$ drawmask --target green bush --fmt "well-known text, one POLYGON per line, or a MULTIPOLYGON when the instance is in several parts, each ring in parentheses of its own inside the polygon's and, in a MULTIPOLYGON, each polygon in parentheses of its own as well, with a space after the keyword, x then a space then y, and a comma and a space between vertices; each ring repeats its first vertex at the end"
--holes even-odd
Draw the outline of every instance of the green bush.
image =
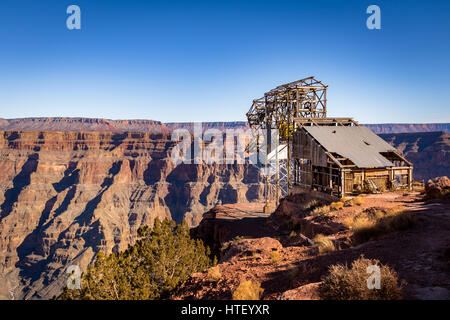
POLYGON ((209 256, 209 251, 200 240, 194 240, 190 238, 189 229, 186 223, 176 225, 174 221, 166 219, 161 222, 156 218, 152 231, 147 225, 138 229, 138 241, 122 253, 113 253, 107 256, 102 253, 98 253, 94 264, 90 266, 82 277, 80 290, 70 290, 65 288, 59 299, 123 300, 140 300, 157 299, 167 296, 177 285, 186 280, 192 273, 204 271, 212 264, 209 256))
POLYGON ((328 275, 319 286, 319 293, 321 298, 327 300, 397 300, 402 299, 402 290, 399 284, 397 273, 387 266, 381 265, 378 260, 372 260, 362 257, 352 262, 351 269, 344 265, 334 265, 330 267, 328 275), (378 265, 380 268, 380 289, 368 289, 367 281, 371 274, 367 272, 367 268, 372 265, 378 265))

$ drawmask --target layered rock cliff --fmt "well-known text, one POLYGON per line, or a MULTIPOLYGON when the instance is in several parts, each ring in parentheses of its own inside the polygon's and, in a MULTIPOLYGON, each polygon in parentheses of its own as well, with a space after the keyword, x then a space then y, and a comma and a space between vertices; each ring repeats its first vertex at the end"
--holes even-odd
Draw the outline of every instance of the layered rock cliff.
POLYGON ((159 121, 151 120, 114 120, 98 118, 87 118, 55 117, 43 117, 41 118, 28 118, 6 119, 0 119, 0 130, 38 131, 56 131, 109 132, 154 132, 167 133, 171 130, 159 121))
MULTIPOLYGON (((0 130, 23 130, 58 131, 106 131, 153 132, 157 131, 166 133, 171 130, 182 128, 192 130, 193 126, 193 122, 181 122, 163 123, 153 120, 114 120, 98 118, 80 118, 58 117, 45 117, 41 118, 34 118, 0 119, 0 130)), ((383 124, 360 124, 368 127, 377 134, 384 133, 388 134, 393 133, 434 132, 440 131, 450 133, 450 123, 385 123, 383 124)), ((204 130, 209 129, 217 129, 223 131, 227 129, 248 129, 248 124, 244 121, 233 121, 231 122, 203 122, 202 126, 204 130)))
POLYGON ((413 163, 414 167, 413 177, 417 180, 422 180, 426 181, 435 177, 442 176, 450 176, 450 134, 442 132, 418 132, 416 133, 386 134, 379 134, 383 139, 397 148, 401 152, 413 163))
POLYGON ((142 225, 151 224, 155 218, 171 217, 178 222, 185 218, 191 226, 198 224, 203 213, 217 204, 254 201, 262 197, 263 186, 257 169, 250 165, 175 165, 168 157, 175 144, 168 135, 151 133, 69 132, 33 132, 7 131, 0 134, 0 298, 49 298, 59 293, 66 278, 65 272, 68 265, 77 265, 84 269, 98 251, 110 252, 124 249, 135 240, 137 228, 142 225))

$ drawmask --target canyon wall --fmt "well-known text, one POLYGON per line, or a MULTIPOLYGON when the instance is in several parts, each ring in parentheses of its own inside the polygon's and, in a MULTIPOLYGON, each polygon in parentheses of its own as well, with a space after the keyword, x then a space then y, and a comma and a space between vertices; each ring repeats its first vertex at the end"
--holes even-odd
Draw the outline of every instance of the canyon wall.
MULTIPOLYGON (((159 121, 151 120, 114 120, 98 118, 80 118, 58 117, 44 117, 40 118, 0 119, 0 130, 18 130, 23 131, 27 130, 46 131, 85 131, 140 132, 160 132, 167 133, 171 130, 182 128, 192 130, 193 126, 193 122, 181 122, 163 123, 159 121)), ((442 131, 450 134, 450 123, 386 123, 382 124, 360 124, 368 127, 374 132, 378 134, 383 133, 401 133, 424 132, 433 132, 442 131)), ((232 129, 248 129, 247 121, 234 121, 230 122, 202 122, 204 130, 212 128, 221 130, 232 129)))
POLYGON ((414 167, 413 176, 415 180, 424 180, 424 182, 435 177, 442 176, 450 176, 450 134, 442 132, 419 132, 415 133, 379 134, 383 139, 397 148, 397 150, 404 154, 408 160, 412 162, 414 167))
POLYGON ((68 117, 44 117, 40 118, 28 118, 6 119, 0 119, 0 130, 9 131, 13 130, 24 131, 48 131, 103 132, 148 132, 169 133, 170 130, 163 124, 159 121, 151 120, 114 120, 98 118, 86 118, 76 117, 72 118, 68 117))
POLYGON ((184 218, 192 227, 199 223, 203 213, 218 204, 255 201, 262 197, 263 185, 257 168, 251 165, 197 165, 183 164, 176 166, 168 157, 175 144, 167 134, 143 133, 5 131, 0 134, 0 298, 9 299, 49 298, 58 294, 66 279, 65 270, 70 265, 78 265, 84 270, 98 251, 109 252, 126 249, 129 243, 134 243, 138 226, 152 224, 154 219, 167 217, 179 222, 184 218))

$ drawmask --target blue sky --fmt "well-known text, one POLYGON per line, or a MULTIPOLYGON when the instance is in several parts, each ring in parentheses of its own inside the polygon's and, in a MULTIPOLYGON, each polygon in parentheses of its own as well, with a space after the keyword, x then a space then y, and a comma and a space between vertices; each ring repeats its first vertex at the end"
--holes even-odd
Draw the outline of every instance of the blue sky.
POLYGON ((277 85, 313 75, 328 85, 328 108, 330 116, 351 116, 363 123, 408 122, 450 122, 450 0, 416 1, 411 0, 369 1, 360 0, 332 1, 245 0, 211 1, 63 0, 1 0, 0 7, 0 118, 63 116, 100 117, 114 119, 152 119, 164 121, 243 121, 252 101, 277 85), (81 9, 82 30, 68 30, 66 26, 66 7, 76 3, 81 9), (381 30, 367 30, 366 25, 366 9, 371 3, 381 7, 381 30))

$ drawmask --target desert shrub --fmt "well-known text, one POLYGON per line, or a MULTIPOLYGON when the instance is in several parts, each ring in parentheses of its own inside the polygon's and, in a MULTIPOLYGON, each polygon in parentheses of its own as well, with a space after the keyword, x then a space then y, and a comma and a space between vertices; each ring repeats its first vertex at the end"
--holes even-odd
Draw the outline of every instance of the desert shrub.
POLYGON ((393 216, 398 215, 398 214, 403 212, 404 211, 402 207, 398 206, 396 206, 386 210, 385 215, 386 216, 393 216))
POLYGON ((362 230, 374 227, 376 224, 377 219, 374 219, 367 215, 359 215, 361 216, 356 216, 352 221, 350 225, 351 229, 356 232, 362 230))
POLYGON ((387 216, 379 220, 377 224, 382 230, 386 232, 393 231, 399 231, 406 230, 411 228, 415 225, 417 221, 417 217, 414 213, 408 212, 402 212, 392 216, 387 216))
POLYGON ((335 245, 334 247, 333 241, 322 234, 318 234, 314 237, 313 241, 316 247, 318 248, 320 254, 321 253, 326 253, 331 252, 336 250, 335 245))
POLYGON ((280 259, 280 253, 277 251, 272 251, 270 256, 271 258, 271 260, 272 264, 277 265, 279 263, 280 259))
POLYGON ((138 229, 138 241, 123 252, 106 255, 102 253, 98 253, 94 264, 89 267, 82 277, 80 290, 70 290, 65 288, 59 299, 121 300, 141 300, 158 299, 167 295, 178 285, 195 272, 202 272, 212 264, 209 255, 209 249, 204 246, 201 240, 191 240, 189 229, 185 221, 177 226, 174 221, 167 219, 160 221, 156 218, 152 231, 147 225, 138 229))
POLYGON ((376 211, 374 214, 374 219, 378 220, 384 217, 385 217, 386 213, 385 213, 382 211, 376 211))
POLYGON ((359 244, 389 233, 408 229, 414 226, 417 222, 417 218, 415 214, 410 212, 405 212, 402 207, 397 206, 389 209, 386 211, 380 211, 362 212, 355 216, 346 218, 342 223, 353 231, 353 244, 359 244))
POLYGON ((336 201, 338 202, 334 202, 330 204, 330 208, 333 210, 340 210, 344 207, 344 203, 341 201, 336 201))
POLYGON ((280 230, 283 231, 288 232, 295 231, 299 231, 301 227, 300 223, 291 219, 284 221, 280 227, 280 230))
POLYGON ((233 300, 259 300, 264 290, 261 287, 259 282, 255 281, 248 280, 240 283, 239 285, 233 293, 233 300))
POLYGON ((361 206, 364 202, 364 198, 362 196, 358 196, 354 198, 351 201, 351 205, 361 206))
POLYGON ((379 260, 372 260, 362 257, 352 262, 351 269, 345 265, 334 265, 329 268, 329 274, 323 280, 319 287, 319 293, 321 298, 327 300, 397 300, 402 299, 402 289, 400 284, 399 286, 398 276, 396 272, 388 266, 380 264, 379 260), (372 265, 376 265, 380 267, 380 289, 368 289, 368 280, 371 275, 367 268, 372 265))
POLYGON ((306 203, 305 207, 304 208, 305 211, 309 211, 312 210, 321 205, 321 203, 319 201, 314 199, 315 200, 312 200, 306 203))
POLYGON ((340 199, 340 203, 341 201, 344 205, 344 207, 347 207, 352 205, 351 203, 351 199, 348 197, 343 197, 340 199))
POLYGON ((207 273, 207 277, 209 281, 213 282, 217 282, 221 279, 222 275, 218 266, 214 266, 214 267, 209 268, 207 273))
POLYGON ((245 237, 240 236, 237 236, 233 238, 233 242, 240 242, 245 239, 243 238, 245 237))
POLYGON ((331 209, 330 210, 330 206, 326 205, 324 206, 322 206, 314 208, 311 212, 311 215, 314 216, 324 215, 329 213, 331 209))
MULTIPOLYGON (((354 218, 350 224, 351 229, 354 231, 353 238, 354 244, 359 244, 392 232, 406 230, 413 227, 417 221, 416 215, 410 212, 398 211, 391 211, 384 214, 380 210, 371 216, 367 215, 365 216, 361 215, 354 218)), ((347 225, 350 222, 344 221, 347 225)))

